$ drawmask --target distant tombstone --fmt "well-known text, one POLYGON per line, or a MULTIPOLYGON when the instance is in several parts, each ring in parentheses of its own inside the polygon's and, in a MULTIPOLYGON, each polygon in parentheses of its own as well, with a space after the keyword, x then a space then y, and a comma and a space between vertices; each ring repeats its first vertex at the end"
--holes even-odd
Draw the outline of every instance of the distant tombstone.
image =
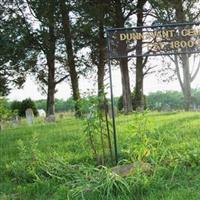
POLYGON ((136 112, 143 112, 144 111, 144 107, 142 106, 140 106, 136 108, 136 112))
POLYGON ((193 111, 197 111, 197 106, 194 102, 194 104, 192 104, 192 106, 191 110, 193 111))
POLYGON ((14 128, 18 127, 20 123, 19 117, 20 116, 16 115, 12 117, 12 125, 14 128))
POLYGON ((55 115, 49 115, 48 117, 47 115, 46 121, 50 123, 51 123, 55 122, 56 118, 55 120, 55 115))
POLYGON ((93 114, 90 110, 90 112, 86 114, 87 121, 88 120, 90 120, 93 116, 93 114))
POLYGON ((39 117, 44 117, 45 119, 46 115, 46 114, 45 110, 41 109, 39 109, 37 110, 38 114, 39 117))
POLYGON ((30 108, 29 108, 25 111, 26 117, 26 119, 29 125, 32 125, 34 121, 34 117, 33 110, 30 108))
POLYGON ((171 110, 171 106, 168 104, 167 104, 163 106, 163 111, 168 112, 172 111, 171 110))
POLYGON ((64 118, 64 114, 62 113, 60 113, 59 116, 60 119, 63 119, 64 118))
POLYGON ((3 130, 3 122, 4 121, 0 120, 0 131, 3 130))

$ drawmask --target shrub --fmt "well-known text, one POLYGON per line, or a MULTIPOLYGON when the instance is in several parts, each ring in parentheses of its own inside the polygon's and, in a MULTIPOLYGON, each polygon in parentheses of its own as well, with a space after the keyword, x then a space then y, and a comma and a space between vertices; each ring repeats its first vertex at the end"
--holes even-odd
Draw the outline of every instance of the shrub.
MULTIPOLYGON (((122 111, 123 107, 123 98, 124 97, 120 96, 117 103, 117 107, 119 111, 122 111)), ((135 100, 135 91, 133 91, 131 95, 132 99, 132 102, 133 110, 136 110, 136 104, 134 98, 135 100)), ((144 107, 145 111, 147 108, 147 100, 145 95, 143 95, 144 107)))
POLYGON ((119 111, 122 111, 123 107, 123 97, 121 95, 118 100, 117 107, 119 111))
POLYGON ((6 120, 10 118, 11 114, 12 114, 8 107, 8 103, 5 98, 1 98, 0 96, 0 122, 2 120, 6 120))
POLYGON ((10 107, 12 111, 16 111, 19 115, 19 111, 21 110, 21 102, 20 101, 16 101, 16 100, 12 102, 10 106, 10 107))
POLYGON ((37 115, 38 114, 36 106, 34 101, 33 101, 29 98, 30 99, 26 99, 21 102, 21 106, 20 113, 21 116, 25 116, 25 113, 26 109, 31 108, 33 111, 34 115, 37 115))
POLYGON ((19 116, 24 117, 25 115, 25 113, 26 109, 31 108, 33 111, 34 115, 38 115, 37 109, 34 101, 33 101, 29 98, 30 99, 26 99, 21 102, 19 101, 13 101, 11 105, 11 110, 13 111, 17 111, 19 116))

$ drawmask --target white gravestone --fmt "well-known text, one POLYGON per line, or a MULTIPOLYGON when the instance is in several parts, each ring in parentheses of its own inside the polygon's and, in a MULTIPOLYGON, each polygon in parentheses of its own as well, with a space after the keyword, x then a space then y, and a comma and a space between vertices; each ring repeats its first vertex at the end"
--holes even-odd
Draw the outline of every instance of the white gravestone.
POLYGON ((34 114, 32 109, 30 108, 28 108, 25 112, 26 116, 26 119, 29 125, 32 125, 34 121, 34 114))
POLYGON ((44 117, 45 118, 46 117, 46 113, 45 110, 41 109, 36 110, 38 111, 38 116, 40 117, 44 117))
POLYGON ((15 128, 19 126, 20 122, 19 116, 16 115, 12 117, 12 126, 15 128))

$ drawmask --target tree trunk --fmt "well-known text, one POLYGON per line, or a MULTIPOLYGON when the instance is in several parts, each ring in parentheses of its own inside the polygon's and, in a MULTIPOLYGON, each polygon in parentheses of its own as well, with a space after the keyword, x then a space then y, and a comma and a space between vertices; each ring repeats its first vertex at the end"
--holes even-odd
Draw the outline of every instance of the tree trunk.
POLYGON ((48 63, 48 85, 47 102, 47 116, 52 115, 56 114, 55 113, 55 97, 54 99, 55 91, 55 81, 54 83, 55 77, 55 68, 54 64, 55 65, 53 57, 52 58, 48 58, 47 65, 48 63))
POLYGON ((47 101, 47 116, 56 114, 55 113, 55 85, 56 87, 55 80, 55 46, 56 40, 54 30, 54 1, 52 1, 49 8, 49 29, 48 40, 46 46, 47 50, 46 54, 48 70, 48 84, 47 101))
POLYGON ((188 55, 182 55, 181 57, 183 65, 183 85, 184 91, 183 91, 185 103, 185 111, 189 111, 191 106, 191 80, 189 66, 189 60, 188 55))
POLYGON ((124 59, 120 59, 120 66, 122 82, 122 89, 123 105, 124 113, 127 114, 132 111, 132 100, 130 86, 129 74, 128 65, 128 58, 122 58, 124 59))
MULTIPOLYGON (((181 54, 181 58, 183 70, 183 86, 182 91, 184 95, 185 107, 185 111, 189 111, 190 110, 191 102, 191 76, 189 66, 189 58, 187 54, 183 54, 182 56, 181 54)), ((186 20, 183 8, 183 4, 182 0, 177 0, 175 3, 176 17, 177 22, 185 22, 186 20)))
MULTIPOLYGON (((134 103, 135 107, 134 109, 144 110, 144 106, 143 91, 143 77, 144 79, 143 69, 144 65, 143 64, 143 56, 142 58, 141 56, 136 58, 136 79, 135 94, 134 103)), ((146 0, 138 0, 137 7, 137 27, 142 26, 143 26, 143 7, 146 2, 146 0)), ((137 40, 136 49, 136 55, 141 55, 142 53, 142 40, 137 40)), ((142 29, 138 29, 138 32, 142 32, 142 29)))
MULTIPOLYGON (((128 64, 128 59, 126 58, 121 58, 119 62, 120 62, 120 68, 122 80, 122 89, 123 103, 124 113, 127 114, 132 111, 132 100, 130 86, 130 82, 128 64)), ((124 27, 125 20, 123 14, 121 2, 121 0, 116 0, 115 3, 115 9, 116 19, 115 23, 118 28, 120 27, 124 27)), ((120 51, 126 52, 127 50, 127 49, 126 45, 122 45, 124 44, 120 45, 120 51)))
POLYGON ((143 59, 142 57, 138 57, 136 60, 136 84, 135 89, 134 106, 134 110, 144 110, 144 106, 143 91, 143 77, 144 79, 143 70, 143 59))
POLYGON ((79 91, 78 76, 76 69, 74 55, 73 47, 72 42, 72 36, 70 28, 71 24, 70 23, 69 15, 69 11, 65 3, 65 0, 61 0, 60 2, 61 2, 60 6, 62 18, 62 23, 65 40, 66 49, 67 53, 69 69, 69 72, 71 80, 72 90, 73 94, 73 98, 75 102, 75 115, 80 118, 81 114, 79 106, 80 95, 79 91))
POLYGON ((97 76, 98 80, 98 96, 102 96, 102 95, 104 92, 104 83, 105 67, 105 47, 104 30, 103 23, 101 20, 99 23, 99 41, 98 39, 99 44, 98 45, 99 55, 98 72, 97 71, 98 78, 97 76))

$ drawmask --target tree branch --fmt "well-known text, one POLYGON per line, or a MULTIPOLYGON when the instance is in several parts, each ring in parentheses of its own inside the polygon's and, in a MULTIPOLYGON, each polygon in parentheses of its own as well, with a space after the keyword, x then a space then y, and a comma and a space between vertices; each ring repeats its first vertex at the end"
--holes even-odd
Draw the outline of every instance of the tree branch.
POLYGON ((60 83, 65 80, 65 79, 69 77, 69 75, 67 75, 63 77, 62 78, 55 82, 55 86, 56 85, 60 83))
POLYGON ((133 11, 136 9, 130 9, 130 10, 126 16, 124 18, 125 22, 131 15, 136 14, 136 11, 133 11))
POLYGON ((22 16, 20 16, 23 21, 24 25, 25 25, 27 30, 30 37, 33 38, 33 39, 44 53, 45 53, 45 50, 38 40, 35 38, 33 32, 32 34, 29 28, 28 21, 27 23, 26 17, 23 12, 19 5, 19 4, 18 0, 16 0, 16 5, 19 10, 19 12, 20 12, 22 16))
POLYGON ((153 67, 148 67, 148 68, 143 74, 143 76, 147 76, 146 75, 150 73, 148 72, 152 73, 156 71, 150 72, 150 70, 151 70, 157 67, 158 66, 151 66, 153 67))
POLYGON ((176 69, 178 79, 182 90, 183 92, 184 90, 183 82, 182 82, 180 73, 179 66, 178 62, 177 55, 174 55, 174 61, 176 69))
POLYGON ((147 62, 149 57, 147 56, 146 56, 142 64, 142 68, 143 67, 145 66, 147 62))
POLYGON ((192 76, 191 78, 191 82, 193 82, 198 73, 200 69, 200 62, 199 60, 198 66, 196 70, 192 76))

